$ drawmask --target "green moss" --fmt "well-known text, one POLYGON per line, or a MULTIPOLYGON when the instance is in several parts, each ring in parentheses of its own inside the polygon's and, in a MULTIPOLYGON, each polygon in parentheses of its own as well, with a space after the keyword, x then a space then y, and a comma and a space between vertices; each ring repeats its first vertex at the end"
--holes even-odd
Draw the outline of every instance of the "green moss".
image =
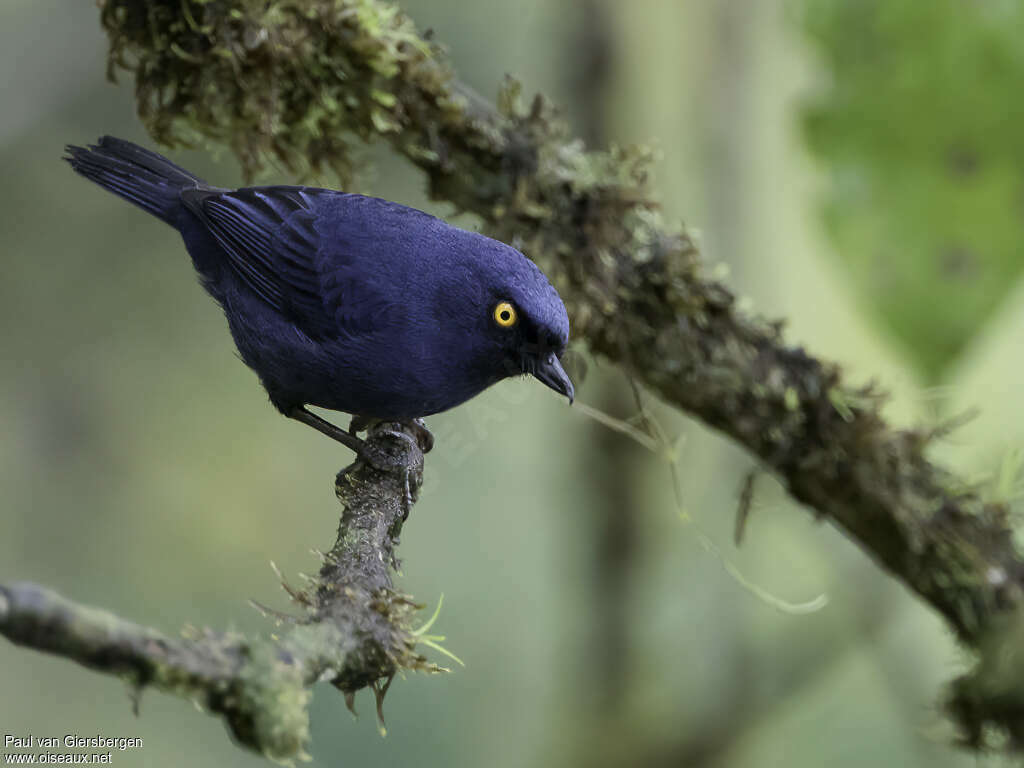
MULTIPOLYGON (((153 0, 144 4, 128 0, 103 0, 102 21, 110 39, 109 73, 122 67, 135 73, 139 115, 156 140, 169 146, 190 145, 209 139, 232 147, 250 178, 272 160, 300 176, 321 172, 326 166, 347 179, 353 165, 346 136, 365 138, 399 131, 406 117, 399 105, 396 76, 406 67, 423 64, 432 57, 432 49, 420 39, 410 21, 392 5, 371 0, 273 0, 268 3, 240 0, 227 9, 221 0, 153 0)), ((437 78, 445 75, 436 67, 431 68, 437 78)))

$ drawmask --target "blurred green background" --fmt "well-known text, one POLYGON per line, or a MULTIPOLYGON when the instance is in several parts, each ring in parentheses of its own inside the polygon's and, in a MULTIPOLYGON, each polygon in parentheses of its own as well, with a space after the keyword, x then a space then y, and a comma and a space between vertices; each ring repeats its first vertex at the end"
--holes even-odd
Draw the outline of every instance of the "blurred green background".
MULTIPOLYGON (((974 766, 977 759, 948 747, 952 737, 936 707, 942 685, 960 670, 964 659, 941 622, 828 525, 817 524, 769 479, 760 480, 744 546, 730 544, 737 496, 751 459, 699 425, 655 405, 662 427, 678 436, 683 504, 697 524, 681 522, 666 464, 534 384, 517 379, 430 421, 439 445, 429 457, 427 487, 403 534, 401 587, 432 605, 446 596, 437 629, 467 665, 447 675, 398 679, 385 702, 389 735, 379 736, 369 693, 357 696, 358 720, 330 687, 318 689, 312 713, 313 765, 522 766, 974 766), (828 594, 828 607, 809 615, 786 615, 754 597, 701 545, 701 530, 753 584, 794 602, 828 594)), ((1024 220, 1018 4, 755 0, 523 0, 519 3, 406 0, 403 7, 447 45, 463 78, 490 97, 507 71, 563 104, 575 130, 593 144, 651 142, 661 150, 654 181, 669 219, 685 216, 711 261, 729 266, 732 284, 759 312, 788 318, 790 339, 844 364, 855 381, 876 377, 895 394, 888 413, 899 424, 929 423, 977 404, 983 413, 944 446, 942 460, 983 481, 1024 436, 1019 398, 1024 320, 1020 226, 1024 220)), ((267 631, 247 598, 288 609, 268 562, 294 577, 318 567, 310 549, 330 546, 337 521, 333 475, 350 457, 318 434, 275 415, 252 373, 237 359, 220 312, 201 290, 175 233, 74 175, 59 159, 62 146, 108 133, 144 142, 127 77, 116 87, 105 82, 105 43, 94 4, 67 0, 5 0, 0 6, 0 328, 0 488, 0 581, 30 579, 172 633, 185 624, 267 631)), ((251 766, 262 760, 231 745, 220 722, 177 700, 147 692, 136 719, 124 684, 0 642, 0 734, 141 736, 144 748, 114 756, 115 766, 251 766)), ((356 189, 451 215, 425 199, 422 178, 383 150, 370 149, 356 189)), ((620 373, 598 362, 578 390, 580 400, 626 418, 636 412, 620 373)), ((234 161, 214 148, 173 157, 221 185, 241 181, 234 161)))

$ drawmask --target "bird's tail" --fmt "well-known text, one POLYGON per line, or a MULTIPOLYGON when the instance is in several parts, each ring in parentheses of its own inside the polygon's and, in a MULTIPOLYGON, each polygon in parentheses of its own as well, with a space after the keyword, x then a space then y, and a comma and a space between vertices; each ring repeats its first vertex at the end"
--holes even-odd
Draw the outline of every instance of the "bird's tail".
POLYGON ((105 135, 89 148, 67 145, 65 158, 76 172, 152 214, 176 228, 183 208, 180 195, 183 189, 205 185, 200 179, 158 154, 127 141, 105 135))

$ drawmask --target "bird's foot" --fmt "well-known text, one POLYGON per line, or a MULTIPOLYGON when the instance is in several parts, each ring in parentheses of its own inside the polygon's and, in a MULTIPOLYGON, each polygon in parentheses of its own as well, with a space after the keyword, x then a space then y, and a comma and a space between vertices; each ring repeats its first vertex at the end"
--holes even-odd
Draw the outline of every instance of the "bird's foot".
POLYGON ((419 448, 414 438, 404 431, 399 429, 391 429, 382 423, 375 425, 372 429, 372 437, 386 437, 386 440, 369 439, 361 441, 362 445, 357 452, 359 459, 381 472, 392 473, 406 470, 408 466, 408 454, 410 450, 419 448))
MULTIPOLYGON (((398 422, 409 427, 415 436, 419 449, 424 453, 428 453, 434 447, 434 438, 423 419, 417 418, 408 421, 398 422)), ((368 432, 385 421, 361 415, 353 415, 348 428, 348 433, 354 437, 360 432, 368 432)))
MULTIPOLYGON (((359 460, 365 462, 378 471, 393 474, 401 474, 403 485, 403 522, 407 519, 422 481, 422 454, 424 450, 419 440, 412 436, 403 429, 392 429, 388 423, 379 422, 372 427, 371 439, 366 440, 358 454, 359 460), (410 452, 420 453, 419 461, 411 460, 410 452), (379 440, 383 436, 387 440, 379 440)), ((408 425, 394 424, 393 426, 399 427, 408 425)))
MULTIPOLYGON (((400 474, 403 482, 403 521, 407 518, 422 482, 423 456, 433 446, 433 437, 421 420, 406 422, 383 421, 354 416, 347 432, 324 420, 302 407, 296 407, 286 412, 290 417, 307 424, 350 448, 357 454, 357 464, 361 462, 380 472, 388 474, 400 474), (366 430, 369 437, 365 440, 356 437, 356 432, 366 430)), ((346 467, 338 476, 339 484, 341 479, 353 467, 346 467)))

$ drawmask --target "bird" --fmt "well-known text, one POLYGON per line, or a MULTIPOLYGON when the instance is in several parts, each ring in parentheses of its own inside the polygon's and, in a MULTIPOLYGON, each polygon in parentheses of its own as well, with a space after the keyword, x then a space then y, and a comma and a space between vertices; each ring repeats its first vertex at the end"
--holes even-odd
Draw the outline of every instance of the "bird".
POLYGON ((257 374, 272 404, 281 414, 318 430, 363 456, 366 444, 357 433, 380 421, 410 424, 423 431, 428 451, 433 440, 421 419, 458 406, 499 381, 517 375, 531 375, 573 403, 574 385, 560 362, 569 341, 569 322, 564 302, 541 270, 517 249, 489 237, 457 227, 417 209, 375 197, 309 186, 256 186, 233 189, 212 186, 161 155, 129 141, 105 135, 89 146, 66 145, 64 158, 75 172, 177 229, 204 288, 221 307, 241 359, 257 374), (310 411, 310 406, 352 415, 348 431, 310 411))

